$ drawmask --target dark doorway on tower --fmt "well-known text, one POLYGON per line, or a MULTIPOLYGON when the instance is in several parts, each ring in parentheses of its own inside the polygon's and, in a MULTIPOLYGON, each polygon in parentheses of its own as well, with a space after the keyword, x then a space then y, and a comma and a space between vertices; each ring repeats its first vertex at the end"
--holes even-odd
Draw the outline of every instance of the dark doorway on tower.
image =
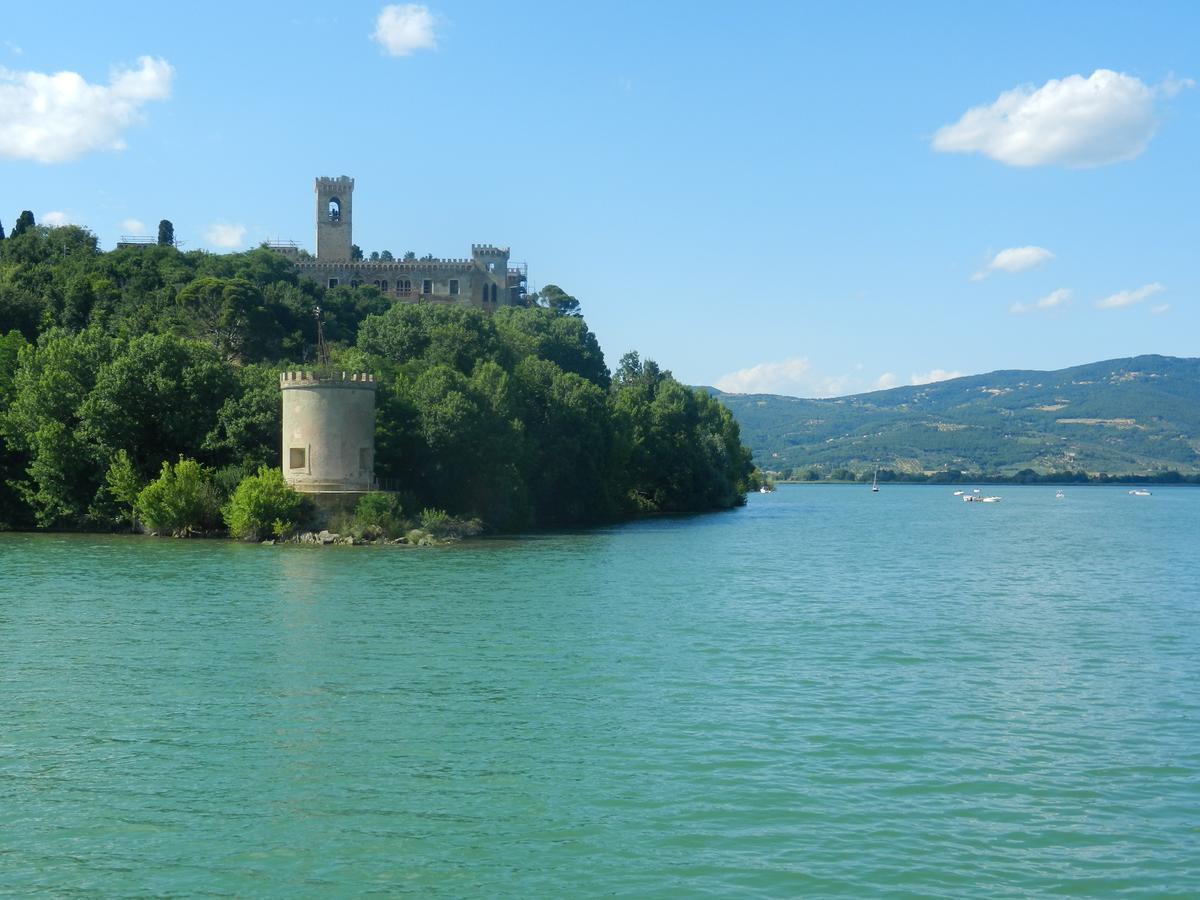
POLYGON ((328 218, 331 223, 336 223, 340 222, 341 216, 341 207, 340 200, 336 198, 331 198, 328 204, 328 218))

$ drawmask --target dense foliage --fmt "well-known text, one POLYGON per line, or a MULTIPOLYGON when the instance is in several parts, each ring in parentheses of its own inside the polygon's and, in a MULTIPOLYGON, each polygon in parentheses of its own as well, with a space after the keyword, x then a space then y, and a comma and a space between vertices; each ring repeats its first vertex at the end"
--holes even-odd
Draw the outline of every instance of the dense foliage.
MULTIPOLYGON (((501 529, 590 523, 642 512, 676 512, 728 507, 741 502, 755 475, 731 413, 704 392, 686 388, 653 363, 627 354, 613 377, 575 299, 553 285, 542 291, 541 305, 502 309, 492 317, 461 306, 394 304, 370 286, 324 288, 297 275, 287 259, 266 249, 220 256, 176 249, 164 221, 159 242, 102 253, 93 235, 78 227, 44 228, 24 219, 0 245, 0 527, 117 528, 137 519, 175 532, 209 527, 215 509, 252 509, 250 502, 229 504, 239 483, 279 464, 280 421, 279 370, 313 367, 316 339, 315 307, 320 307, 335 369, 375 372, 379 376, 376 469, 384 486, 401 494, 405 510, 441 510, 501 529), (168 501, 193 504, 180 523, 168 501), (196 483, 212 494, 183 496, 196 483)), ((238 534, 264 536, 276 526, 266 512, 249 512, 230 526, 238 534)))
POLYGON ((776 470, 816 471, 821 478, 830 478, 835 470, 846 469, 858 475, 878 465, 918 479, 931 472, 964 472, 1010 477, 1028 468, 1039 474, 1079 472, 1166 477, 1169 472, 1200 474, 1200 360, 1144 356, 1094 363, 1053 372, 1005 371, 828 400, 808 400, 772 395, 718 394, 734 413, 762 468, 776 470))

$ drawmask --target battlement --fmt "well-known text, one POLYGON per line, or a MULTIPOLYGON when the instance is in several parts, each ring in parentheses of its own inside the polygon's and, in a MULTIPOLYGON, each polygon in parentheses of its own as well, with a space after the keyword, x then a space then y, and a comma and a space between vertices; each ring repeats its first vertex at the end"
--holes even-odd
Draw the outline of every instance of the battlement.
POLYGON ((375 390, 377 385, 375 374, 365 373, 329 372, 320 373, 309 371, 289 371, 280 373, 280 389, 322 386, 375 390))
POLYGON ((354 178, 345 175, 334 177, 317 177, 315 180, 315 188, 319 191, 323 189, 330 190, 352 190, 354 186, 354 178))
POLYGON ((473 257, 487 256, 506 257, 510 254, 509 248, 502 248, 487 244, 472 244, 471 247, 473 257))

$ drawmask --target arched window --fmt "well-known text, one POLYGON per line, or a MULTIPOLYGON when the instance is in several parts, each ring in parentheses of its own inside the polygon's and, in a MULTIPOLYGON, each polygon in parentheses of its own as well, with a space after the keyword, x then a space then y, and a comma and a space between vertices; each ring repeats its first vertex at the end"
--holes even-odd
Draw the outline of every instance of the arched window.
POLYGON ((497 302, 497 286, 493 283, 490 288, 490 300, 493 304, 497 302))
POLYGON ((382 292, 388 292, 388 280, 381 280, 379 284, 380 288, 382 292))
POLYGON ((341 207, 340 200, 336 197, 330 199, 328 206, 328 218, 331 223, 336 223, 340 222, 341 216, 341 207))
POLYGON ((408 295, 411 291, 411 282, 405 278, 397 282, 397 292, 402 295, 408 295))

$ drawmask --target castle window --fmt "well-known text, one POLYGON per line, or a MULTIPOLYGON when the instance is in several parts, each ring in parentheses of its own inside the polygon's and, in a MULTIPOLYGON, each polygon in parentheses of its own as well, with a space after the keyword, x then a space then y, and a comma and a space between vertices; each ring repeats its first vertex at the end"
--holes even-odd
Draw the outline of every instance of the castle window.
POLYGON ((449 295, 459 295, 459 281, 456 279, 450 279, 449 282, 449 295))
POLYGON ((350 283, 351 288, 356 288, 361 285, 361 281, 356 279, 352 279, 350 283))
POLYGON ((381 291, 386 292, 388 291, 388 280, 380 280, 379 285, 381 291))
POLYGON ((289 469, 302 469, 306 468, 306 448, 290 448, 289 455, 289 469))
POLYGON ((428 279, 422 280, 422 293, 428 295, 433 293, 432 280, 428 279))
POLYGON ((487 262, 487 272, 495 272, 496 266, 495 262, 487 262))
POLYGON ((341 206, 340 201, 336 198, 331 198, 328 205, 328 214, 329 222, 334 223, 339 223, 341 218, 341 206))
POLYGON ((333 288, 337 286, 339 282, 337 278, 330 278, 328 281, 328 287, 333 288))
POLYGON ((490 288, 490 299, 493 304, 497 302, 497 286, 493 283, 490 288))
POLYGON ((411 281, 404 279, 397 282, 397 291, 399 294, 406 295, 411 292, 411 281))

